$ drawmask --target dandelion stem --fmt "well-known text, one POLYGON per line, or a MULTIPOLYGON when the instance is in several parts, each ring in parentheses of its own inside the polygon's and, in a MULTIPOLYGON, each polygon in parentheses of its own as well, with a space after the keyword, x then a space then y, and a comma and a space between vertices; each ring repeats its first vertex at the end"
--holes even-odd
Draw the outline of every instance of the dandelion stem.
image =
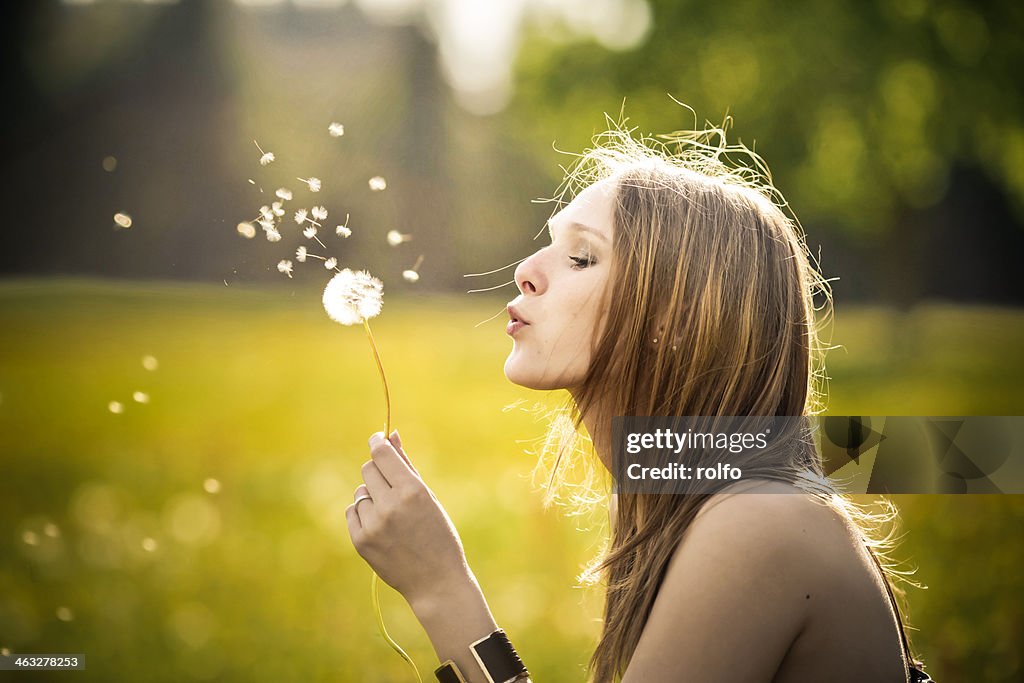
POLYGON ((422 683, 422 679, 416 666, 411 658, 390 636, 385 626, 380 605, 379 585, 380 581, 379 576, 373 572, 371 580, 372 601, 377 619, 378 628, 382 636, 389 645, 397 653, 408 663, 415 673, 418 683, 422 683))
MULTIPOLYGON (((411 658, 392 638, 388 632, 384 623, 380 602, 379 586, 380 580, 378 575, 374 572, 371 579, 371 597, 379 631, 384 639, 393 650, 407 662, 412 669, 419 683, 423 682, 417 667, 411 658)), ((388 385, 382 363, 368 320, 363 317, 363 324, 372 349, 384 390, 385 402, 385 438, 389 438, 391 413, 390 397, 388 385)))

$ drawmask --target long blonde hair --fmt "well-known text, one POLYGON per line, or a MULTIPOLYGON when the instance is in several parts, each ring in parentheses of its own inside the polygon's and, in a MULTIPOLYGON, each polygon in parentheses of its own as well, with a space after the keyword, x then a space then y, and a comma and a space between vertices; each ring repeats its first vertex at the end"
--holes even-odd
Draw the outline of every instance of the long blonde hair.
MULTIPOLYGON (((727 119, 723 126, 637 139, 619 123, 599 136, 568 171, 559 196, 564 198, 597 181, 611 181, 616 189, 612 270, 601 304, 606 312, 604 331, 593 342, 590 368, 582 385, 575 388, 561 419, 552 420, 544 453, 556 455, 548 476, 546 504, 556 500, 569 481, 567 471, 579 468, 575 455, 584 436, 583 415, 599 415, 595 423, 605 425, 614 416, 808 416, 820 411, 824 345, 819 340, 819 327, 828 322, 831 300, 827 283, 812 264, 798 220, 785 214, 786 205, 759 156, 744 146, 726 144, 727 119), (737 154, 749 163, 736 163, 737 154)), ((696 495, 618 494, 607 545, 586 574, 606 581, 606 597, 602 633, 590 663, 592 681, 608 683, 623 675, 646 623, 669 562, 682 536, 713 491, 705 490, 696 495)), ((869 548, 880 554, 892 538, 872 538, 877 526, 894 517, 894 507, 873 517, 830 489, 813 448, 779 449, 744 467, 744 476, 792 481, 857 523, 869 548)), ((591 482, 585 482, 574 490, 575 502, 595 503, 591 482)))

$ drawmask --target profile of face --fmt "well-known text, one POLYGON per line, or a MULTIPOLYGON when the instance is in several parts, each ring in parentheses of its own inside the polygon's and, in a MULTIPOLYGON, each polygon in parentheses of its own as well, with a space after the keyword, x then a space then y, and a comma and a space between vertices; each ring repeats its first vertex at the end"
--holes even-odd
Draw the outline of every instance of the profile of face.
POLYGON ((521 294, 509 304, 510 319, 508 330, 513 339, 513 348, 504 365, 505 376, 515 384, 538 390, 571 389, 583 382, 590 365, 592 343, 603 330, 605 311, 601 309, 602 295, 609 280, 612 252, 616 187, 612 180, 604 180, 587 187, 569 204, 548 221, 551 244, 542 248, 519 264, 515 272, 515 282, 521 294))

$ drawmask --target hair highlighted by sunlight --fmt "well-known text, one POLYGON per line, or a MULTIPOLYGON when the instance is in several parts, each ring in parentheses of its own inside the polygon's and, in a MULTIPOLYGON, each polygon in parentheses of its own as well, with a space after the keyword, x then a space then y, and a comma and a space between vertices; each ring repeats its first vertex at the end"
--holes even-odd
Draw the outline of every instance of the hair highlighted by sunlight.
MULTIPOLYGON (((596 463, 592 439, 608 439, 612 416, 811 416, 823 410, 824 346, 819 340, 819 330, 831 321, 831 291, 809 255, 801 226, 774 185, 764 160, 743 144, 727 144, 728 117, 722 125, 652 137, 634 137, 634 130, 608 119, 609 130, 594 137, 594 146, 575 157, 554 200, 560 206, 593 183, 609 180, 615 187, 613 254, 608 286, 599 303, 606 315, 602 333, 594 338, 588 374, 563 407, 549 412, 550 423, 533 475, 543 481, 545 506, 558 502, 577 515, 608 499, 608 474, 596 463), (591 414, 608 434, 586 434, 582 416, 591 414)), ((602 632, 590 663, 591 681, 609 683, 623 675, 649 615, 671 556, 687 529, 712 492, 689 495, 617 495, 606 544, 580 581, 607 583, 602 632)), ((896 517, 890 503, 871 513, 835 491, 825 478, 814 447, 774 450, 744 469, 744 475, 795 483, 855 523, 872 554, 883 559, 883 576, 896 574, 883 553, 893 544, 893 531, 883 535, 883 528, 896 517)))

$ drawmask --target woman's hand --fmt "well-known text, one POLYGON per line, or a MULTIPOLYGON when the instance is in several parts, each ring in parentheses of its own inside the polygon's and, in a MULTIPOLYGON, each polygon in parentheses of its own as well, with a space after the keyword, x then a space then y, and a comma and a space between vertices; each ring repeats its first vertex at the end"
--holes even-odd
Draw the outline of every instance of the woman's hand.
POLYGON ((354 502, 346 508, 347 526, 356 550, 383 580, 401 593, 411 605, 465 582, 470 573, 458 533, 441 504, 426 485, 404 451, 398 432, 394 430, 390 440, 385 439, 382 432, 374 433, 369 441, 371 459, 362 465, 363 483, 355 489, 354 502))

